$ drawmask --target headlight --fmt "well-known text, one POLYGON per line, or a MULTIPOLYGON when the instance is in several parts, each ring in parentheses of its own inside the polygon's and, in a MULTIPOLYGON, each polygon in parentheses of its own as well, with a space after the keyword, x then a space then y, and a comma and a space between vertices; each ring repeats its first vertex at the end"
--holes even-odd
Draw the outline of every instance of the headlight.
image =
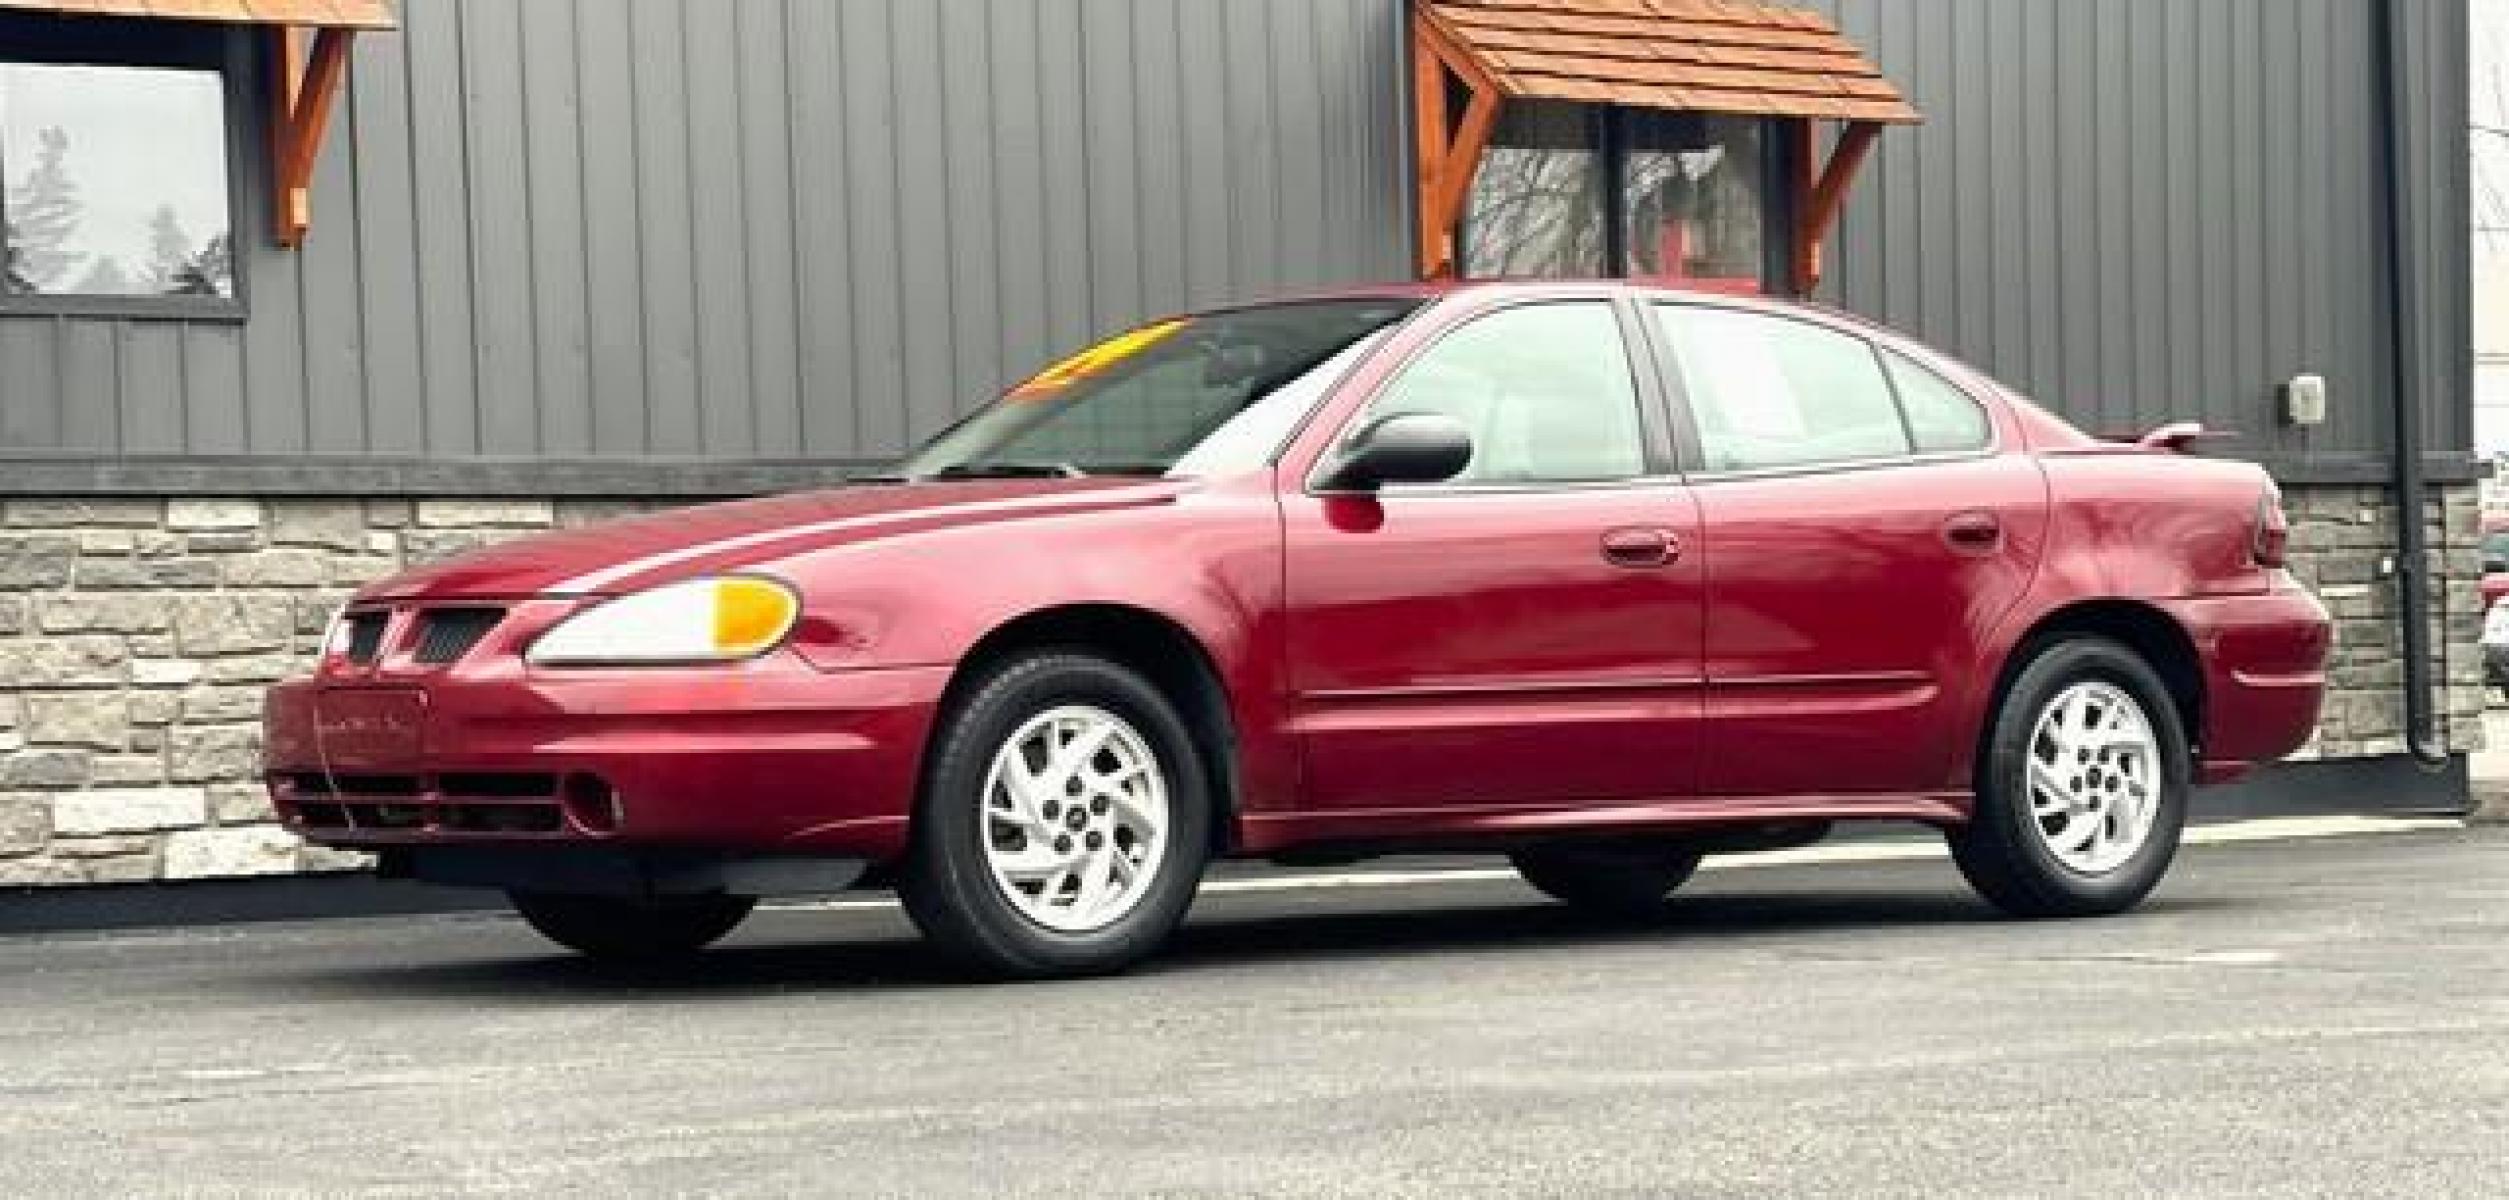
POLYGON ((2509 602, 2495 602, 2487 609, 2481 639, 2484 644, 2493 645, 2509 644, 2509 602))
POLYGON ((782 642, 798 618, 800 602, 790 587, 776 580, 753 576, 729 576, 679 582, 612 600, 569 617, 539 638, 525 654, 533 664, 563 665, 699 663, 745 660, 764 654, 782 642))

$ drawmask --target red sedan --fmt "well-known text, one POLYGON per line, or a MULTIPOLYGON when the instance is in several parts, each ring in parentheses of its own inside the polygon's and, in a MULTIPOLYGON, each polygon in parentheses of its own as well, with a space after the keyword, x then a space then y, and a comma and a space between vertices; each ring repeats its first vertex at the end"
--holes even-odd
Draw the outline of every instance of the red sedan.
POLYGON ((1654 910, 1706 855, 1805 844, 1843 820, 1916 820, 1944 829, 1966 876, 1995 905, 2031 916, 2115 913, 2139 903, 2170 865, 2193 788, 2293 751, 2315 726, 2330 635, 2325 612, 2283 569, 2286 528, 2274 486, 2255 466, 2179 454, 2180 430, 2124 445, 2096 441, 1956 362, 1844 315, 1775 303, 1599 283, 1377 289, 1177 317, 1133 330, 1056 364, 934 440, 892 475, 829 491, 698 508, 503 545, 368 586, 341 613, 315 675, 274 688, 267 705, 267 777, 284 819, 317 843, 380 851, 387 874, 503 888, 537 929, 582 952, 633 957, 690 952, 729 932, 760 895, 893 883, 932 943, 981 972, 1033 976, 1117 969, 1160 945, 1217 855, 1319 863, 1427 848, 1506 852, 1532 885, 1568 903, 1619 914, 1654 910))

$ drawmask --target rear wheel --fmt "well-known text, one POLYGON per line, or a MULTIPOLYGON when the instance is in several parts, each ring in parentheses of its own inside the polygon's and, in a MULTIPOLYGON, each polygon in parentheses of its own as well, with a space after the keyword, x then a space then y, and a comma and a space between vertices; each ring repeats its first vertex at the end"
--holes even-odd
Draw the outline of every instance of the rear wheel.
POLYGON ((1702 857, 1693 851, 1647 846, 1561 846, 1528 848, 1510 855, 1512 864, 1527 883, 1543 893, 1582 911, 1618 918, 1644 917, 1660 912, 1667 897, 1693 875, 1702 857))
POLYGON ((1022 655, 996 666, 975 684, 939 730, 899 887, 907 912, 936 948, 959 964, 984 975, 1027 978, 1117 971, 1154 951, 1180 921, 1197 888, 1211 846, 1211 805, 1205 771, 1181 717, 1157 689, 1123 665, 1081 652, 1051 651, 1022 655))
POLYGON ((748 897, 706 896, 641 899, 524 892, 508 893, 516 910, 531 927, 553 942, 600 960, 630 962, 666 961, 693 955, 727 935, 744 920, 756 902, 748 897))
POLYGON ((2016 676, 2000 707, 1977 776, 1977 810, 1971 822, 1949 835, 1956 862, 1971 884, 1989 901, 2015 915, 2038 917, 2106 915, 2135 907, 2157 886, 2174 857, 2185 819, 2190 788, 2189 752, 2176 708, 2153 669, 2130 649, 2101 637, 2074 637, 2045 644, 2016 676))

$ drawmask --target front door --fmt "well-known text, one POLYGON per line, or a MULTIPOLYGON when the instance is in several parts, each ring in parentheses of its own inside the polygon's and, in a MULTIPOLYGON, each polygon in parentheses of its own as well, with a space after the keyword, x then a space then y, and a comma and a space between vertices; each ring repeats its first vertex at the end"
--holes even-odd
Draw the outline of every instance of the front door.
POLYGON ((1996 452, 1999 435, 1992 411, 1942 376, 1847 329, 1779 315, 1704 305, 1654 305, 1697 441, 1696 493, 1707 532, 1706 735, 1718 747, 1700 776, 1701 791, 1717 795, 1905 794, 1961 790, 1962 739, 1975 736, 1957 717, 1982 668, 1977 650, 2025 592, 2044 546, 2046 485, 2033 458, 1996 452))
POLYGON ((1574 805, 1677 795, 1692 785, 1702 612, 1698 512, 1689 492, 1664 473, 1667 455, 1644 413, 1619 306, 1601 299, 1524 304, 1469 318, 1402 370, 1346 428, 1395 413, 1433 411, 1456 417, 1474 435, 1474 459, 1457 479, 1431 486, 1390 486, 1373 495, 1318 496, 1284 485, 1291 684, 1311 808, 1349 812, 1574 805))

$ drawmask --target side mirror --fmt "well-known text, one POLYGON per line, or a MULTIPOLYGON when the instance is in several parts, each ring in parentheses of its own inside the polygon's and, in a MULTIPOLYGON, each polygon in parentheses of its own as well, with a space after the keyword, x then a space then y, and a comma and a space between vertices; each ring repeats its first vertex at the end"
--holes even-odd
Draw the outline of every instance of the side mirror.
POLYGON ((1455 417, 1432 413, 1406 413, 1386 416, 1365 426, 1346 443, 1339 459, 1322 480, 1322 489, 1335 492, 1372 491, 1387 483, 1433 483, 1451 479, 1467 468, 1474 454, 1470 434, 1455 417))

